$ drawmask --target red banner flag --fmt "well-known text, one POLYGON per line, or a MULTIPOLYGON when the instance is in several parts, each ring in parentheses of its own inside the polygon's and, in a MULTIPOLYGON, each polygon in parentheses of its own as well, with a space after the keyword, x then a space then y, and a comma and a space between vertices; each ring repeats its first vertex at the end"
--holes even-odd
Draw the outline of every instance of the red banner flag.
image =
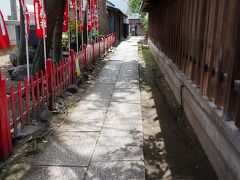
POLYGON ((99 28, 99 24, 98 11, 98 0, 95 0, 95 27, 97 31, 99 28))
POLYGON ((34 11, 35 21, 36 31, 36 35, 39 39, 40 38, 44 37, 44 28, 45 30, 45 36, 47 33, 47 28, 46 15, 45 10, 41 1, 42 0, 34 0, 34 11))
POLYGON ((91 9, 91 0, 90 1, 89 3, 87 0, 87 17, 88 27, 88 31, 91 31, 92 29, 92 22, 91 9))
POLYGON ((72 3, 74 11, 75 19, 77 14, 76 4, 76 0, 72 0, 72 3))
POLYGON ((74 11, 74 18, 75 20, 74 25, 75 33, 77 31, 76 28, 77 28, 76 24, 77 12, 76 4, 76 0, 72 0, 72 3, 74 11))
POLYGON ((66 6, 64 14, 64 19, 62 32, 68 32, 68 27, 69 29, 68 25, 69 17, 68 18, 69 14, 68 2, 66 2, 66 6))
POLYGON ((90 0, 91 2, 91 14, 92 24, 92 28, 96 27, 95 26, 95 0, 90 0))
POLYGON ((9 47, 10 45, 9 37, 8 34, 5 22, 1 11, 0 12, 0 49, 9 47))
POLYGON ((79 31, 82 32, 83 30, 83 21, 82 17, 83 19, 82 6, 82 0, 78 0, 79 10, 79 20, 80 24, 79 31))
POLYGON ((25 4, 24 0, 21 0, 21 6, 23 10, 23 13, 25 13, 24 18, 25 16, 25 23, 27 23, 27 32, 26 30, 25 34, 28 38, 29 34, 30 28, 30 16, 28 10, 25 4), (26 9, 24 8, 26 7, 26 9))

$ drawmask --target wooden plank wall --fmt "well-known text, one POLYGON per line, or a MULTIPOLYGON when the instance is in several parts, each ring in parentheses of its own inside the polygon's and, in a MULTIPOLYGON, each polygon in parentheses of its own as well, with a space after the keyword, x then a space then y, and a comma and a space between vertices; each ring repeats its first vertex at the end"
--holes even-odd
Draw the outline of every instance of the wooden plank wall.
POLYGON ((169 58, 177 65, 179 69, 187 75, 197 87, 202 95, 206 96, 219 108, 223 109, 223 119, 230 121, 235 121, 236 126, 240 129, 240 41, 240 0, 162 0, 162 1, 152 1, 152 8, 149 12, 149 33, 151 41, 169 58))

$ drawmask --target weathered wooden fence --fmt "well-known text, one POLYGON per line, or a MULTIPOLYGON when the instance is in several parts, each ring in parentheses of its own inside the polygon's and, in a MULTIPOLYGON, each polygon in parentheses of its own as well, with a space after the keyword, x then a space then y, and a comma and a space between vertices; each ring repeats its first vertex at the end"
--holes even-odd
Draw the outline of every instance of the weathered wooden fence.
POLYGON ((240 0, 170 0, 168 1, 151 1, 149 13, 149 31, 151 41, 167 56, 177 65, 179 69, 186 74, 199 89, 200 93, 207 96, 218 107, 223 109, 223 119, 230 121, 235 121, 235 125, 240 129, 240 49, 240 0))
POLYGON ((103 54, 107 52, 111 46, 115 43, 115 34, 113 33, 98 41, 88 46, 84 45, 83 50, 76 55, 72 49, 69 57, 55 64, 54 65, 51 59, 47 59, 46 73, 41 72, 41 73, 31 77, 30 83, 28 83, 26 78, 23 83, 18 81, 16 89, 12 84, 10 85, 9 94, 7 94, 6 80, 0 75, 0 145, 0 160, 6 160, 10 155, 12 151, 12 139, 16 137, 19 131, 20 131, 26 126, 32 123, 32 119, 36 119, 37 116, 44 106, 48 105, 49 109, 52 110, 54 109, 54 104, 55 100, 61 93, 65 91, 68 86, 74 83, 75 75, 75 71, 76 63, 78 63, 81 69, 84 70, 103 54), (79 56, 78 61, 76 61, 76 56, 79 56))

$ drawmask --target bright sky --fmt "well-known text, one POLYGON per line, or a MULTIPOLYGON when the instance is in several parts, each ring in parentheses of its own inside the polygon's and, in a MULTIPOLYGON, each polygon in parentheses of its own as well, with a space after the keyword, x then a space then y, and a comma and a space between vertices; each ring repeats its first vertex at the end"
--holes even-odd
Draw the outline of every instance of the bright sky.
POLYGON ((5 20, 7 20, 7 16, 10 15, 11 15, 10 4, 10 0, 0 0, 0 9, 2 12, 5 20))
POLYGON ((124 14, 127 14, 128 12, 128 5, 126 0, 107 0, 116 6, 114 7, 117 8, 121 10, 124 14))

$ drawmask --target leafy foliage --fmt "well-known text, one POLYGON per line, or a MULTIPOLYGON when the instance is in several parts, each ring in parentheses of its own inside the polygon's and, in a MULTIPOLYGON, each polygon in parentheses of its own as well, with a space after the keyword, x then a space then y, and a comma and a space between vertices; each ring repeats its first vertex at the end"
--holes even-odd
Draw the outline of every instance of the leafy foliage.
POLYGON ((130 9, 132 13, 142 13, 140 11, 140 7, 142 3, 142 0, 129 0, 128 2, 130 9))

